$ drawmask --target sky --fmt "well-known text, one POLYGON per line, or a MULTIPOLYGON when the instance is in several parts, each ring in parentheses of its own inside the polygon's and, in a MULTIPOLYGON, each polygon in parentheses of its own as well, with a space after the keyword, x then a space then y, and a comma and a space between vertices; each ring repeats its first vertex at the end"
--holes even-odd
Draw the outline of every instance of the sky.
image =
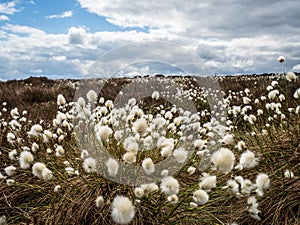
POLYGON ((285 71, 300 72, 300 5, 298 0, 212 0, 208 1, 190 0, 185 1, 179 0, 152 1, 146 0, 133 1, 125 0, 21 0, 0 0, 0 80, 20 79, 32 76, 46 76, 50 78, 79 78, 89 76, 103 76, 147 74, 161 73, 196 74, 207 73, 220 75, 235 74, 282 73, 282 64, 276 61, 279 56, 285 56, 285 71))

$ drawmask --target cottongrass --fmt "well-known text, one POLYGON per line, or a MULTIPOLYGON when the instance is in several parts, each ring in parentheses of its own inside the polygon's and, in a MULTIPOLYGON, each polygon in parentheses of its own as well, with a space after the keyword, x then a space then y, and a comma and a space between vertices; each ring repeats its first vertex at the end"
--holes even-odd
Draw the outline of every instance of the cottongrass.
POLYGON ((113 201, 112 204, 112 210, 111 214, 113 221, 119 224, 128 224, 131 222, 135 215, 135 208, 129 198, 124 196, 116 196, 113 201))
MULTIPOLYGON (((96 120, 95 132, 102 143, 116 158, 109 158, 96 163, 91 156, 88 145, 78 150, 72 142, 72 129, 68 121, 73 118, 61 104, 59 109, 65 113, 59 112, 52 127, 41 121, 40 126, 46 128, 33 135, 26 136, 27 129, 31 130, 32 124, 21 123, 20 131, 7 130, 3 137, 10 133, 16 136, 11 138, 7 149, 1 149, 3 157, 7 159, 6 164, 15 166, 17 172, 9 179, 3 175, 0 182, 13 186, 4 193, 7 197, 10 190, 20 194, 16 201, 21 202, 20 208, 26 209, 22 201, 33 196, 44 199, 45 205, 39 205, 32 199, 33 208, 40 208, 42 223, 80 223, 84 224, 101 223, 109 224, 113 221, 120 224, 144 224, 155 224, 182 223, 199 224, 199 220, 205 224, 218 223, 230 221, 241 221, 241 225, 252 223, 251 218, 246 218, 244 211, 247 204, 247 211, 252 218, 266 221, 271 213, 265 214, 269 208, 263 207, 267 201, 274 201, 268 193, 274 190, 273 184, 278 181, 274 174, 280 172, 283 185, 297 181, 297 169, 293 166, 280 165, 276 170, 268 151, 274 146, 266 147, 263 140, 256 145, 262 148, 253 148, 253 143, 261 138, 268 138, 272 134, 275 121, 278 129, 290 125, 282 123, 280 119, 288 121, 296 116, 297 106, 289 106, 292 110, 286 111, 290 96, 282 93, 281 82, 272 82, 270 91, 279 90, 272 99, 261 98, 249 90, 230 96, 231 100, 220 100, 220 104, 232 104, 236 99, 239 105, 232 107, 229 115, 219 115, 221 123, 214 119, 214 112, 204 111, 194 115, 190 112, 184 112, 174 106, 170 107, 159 106, 158 112, 151 111, 151 115, 139 108, 137 101, 132 100, 120 117, 113 118, 114 106, 112 101, 98 100, 102 108, 98 110, 99 114, 90 109, 90 102, 96 99, 90 96, 88 104, 83 98, 79 105, 89 111, 84 119, 91 118, 96 120), (113 177, 123 172, 119 164, 130 164, 141 167, 148 176, 159 171, 155 166, 155 162, 171 156, 179 163, 186 163, 181 170, 174 174, 166 169, 161 172, 161 184, 151 182, 132 187, 116 184, 96 173, 98 166, 113 177), (203 157, 210 157, 212 163, 207 166, 204 174, 198 166, 203 157), (25 160, 27 166, 21 166, 21 154, 26 151, 33 155, 34 160, 25 160), (186 149, 199 151, 189 159, 186 149), (196 129, 194 138, 185 134, 190 129, 196 129), (250 100, 245 107, 242 99, 245 94, 250 100), (289 168, 295 172, 292 179, 291 172, 285 172, 281 169, 289 168), (180 141, 190 144, 188 147, 179 145, 180 141), (221 213, 232 206, 231 212, 221 213), (54 208, 48 207, 47 202, 53 203, 54 208), (124 130, 114 128, 124 125, 124 130), (33 176, 29 176, 31 164, 33 176), (270 177, 262 171, 269 172, 270 165, 270 177), (209 123, 203 116, 209 116, 209 123), (239 171, 235 169, 237 165, 241 166, 239 171), (129 197, 119 196, 115 197, 116 193, 129 197), (260 128, 267 123, 264 131, 260 128), (111 208, 111 218, 107 216, 111 208), (239 158, 238 165, 234 162, 239 158), (269 111, 264 106, 268 104, 269 111), (269 160, 267 165, 263 160, 269 160), (56 149, 63 148, 64 152, 56 149), (272 118, 269 122, 265 118, 272 118)), ((159 92, 159 97, 151 98, 152 102, 164 96, 159 92)), ((272 155, 285 155, 284 151, 276 152, 272 155)), ((189 90, 191 100, 194 90, 189 90)), ((18 117, 17 113, 13 112, 13 117, 18 117)), ((86 134, 85 139, 91 138, 86 134)), ((282 187, 278 184, 275 188, 282 187)))

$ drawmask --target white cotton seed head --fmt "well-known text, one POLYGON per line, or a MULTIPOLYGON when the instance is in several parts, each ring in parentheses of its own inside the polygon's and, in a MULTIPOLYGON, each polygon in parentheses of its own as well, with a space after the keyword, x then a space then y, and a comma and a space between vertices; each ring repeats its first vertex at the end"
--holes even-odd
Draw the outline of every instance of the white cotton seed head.
POLYGON ((61 94, 59 94, 57 98, 57 104, 58 106, 62 106, 66 104, 66 101, 63 95, 61 94))
POLYGON ((268 188, 270 184, 270 180, 268 175, 263 173, 261 173, 257 175, 256 182, 257 187, 263 189, 263 190, 268 188))
POLYGON ((132 152, 127 152, 123 155, 122 159, 125 160, 123 161, 129 164, 134 164, 132 163, 136 162, 136 155, 132 152))
POLYGON ((33 153, 34 151, 34 153, 38 151, 39 149, 39 145, 38 144, 34 142, 33 144, 32 142, 32 146, 31 149, 33 153))
POLYGON ((175 195, 168 196, 167 199, 171 204, 176 204, 178 201, 178 196, 174 194, 175 195))
POLYGON ((285 57, 283 56, 279 56, 277 59, 277 61, 281 63, 285 62, 285 57))
POLYGON ((246 148, 246 145, 244 141, 239 141, 236 146, 237 149, 241 151, 242 150, 246 148))
POLYGON ((22 151, 20 155, 19 161, 20 165, 21 168, 23 169, 27 169, 29 168, 31 163, 33 162, 34 158, 32 154, 28 151, 22 151))
POLYGON ((234 165, 235 157, 232 151, 227 148, 221 148, 221 149, 213 153, 212 157, 212 161, 219 171, 222 172, 226 173, 231 171, 234 165))
POLYGON ((161 156, 163 157, 167 157, 171 156, 173 148, 170 146, 166 146, 162 148, 161 151, 161 156))
POLYGON ((290 178, 290 179, 294 178, 294 173, 291 171, 287 169, 286 171, 285 169, 284 176, 286 178, 290 178))
POLYGON ((86 94, 88 101, 93 102, 97 101, 97 93, 93 90, 89 90, 87 94, 86 94))
POLYGON ((6 182, 7 185, 10 186, 14 185, 15 184, 15 180, 13 179, 7 179, 6 182))
POLYGON ((47 167, 46 166, 44 163, 36 162, 38 163, 34 163, 32 169, 32 171, 33 175, 41 179, 43 178, 42 173, 43 169, 47 167))
POLYGON ((133 124, 132 129, 134 132, 142 136, 146 133, 148 125, 147 127, 147 121, 143 118, 136 120, 133 124))
POLYGON ((252 100, 248 97, 243 97, 243 103, 245 104, 249 104, 251 101, 252 100))
POLYGON ((207 175, 201 178, 201 182, 199 183, 199 187, 204 190, 210 191, 212 189, 216 187, 216 176, 213 176, 207 175))
POLYGON ((16 167, 11 165, 12 166, 7 166, 4 170, 7 175, 9 176, 13 176, 16 172, 16 167))
POLYGON ((122 196, 116 196, 113 201, 112 204, 112 212, 111 214, 113 221, 119 224, 127 224, 131 222, 135 215, 135 208, 129 198, 122 196))
POLYGON ((255 158, 255 156, 253 152, 248 150, 246 150, 240 157, 240 161, 239 163, 243 168, 248 169, 252 168, 256 166, 257 166, 258 162, 257 158, 255 158))
POLYGON ((162 179, 162 181, 160 187, 162 192, 168 195, 178 194, 179 190, 179 185, 178 181, 174 178, 170 176, 167 177, 162 179))
POLYGON ((101 140, 105 142, 108 142, 109 138, 112 134, 113 132, 111 128, 107 126, 101 126, 97 128, 97 137, 101 140))
POLYGON ((178 163, 182 163, 187 159, 188 153, 187 151, 182 148, 178 148, 180 149, 175 149, 173 153, 173 155, 175 159, 178 163))
POLYGON ((137 198, 142 198, 143 197, 145 193, 144 194, 144 189, 140 187, 136 187, 134 190, 134 193, 137 198))
POLYGON ((160 99, 159 98, 159 92, 157 91, 155 91, 153 92, 151 97, 156 100, 160 99))
POLYGON ((7 133, 7 141, 11 144, 13 144, 15 142, 16 136, 12 133, 7 133))
POLYGON ((296 80, 297 77, 294 72, 289 71, 288 73, 287 71, 286 78, 287 80, 291 82, 291 81, 296 80))
POLYGON ((52 179, 53 177, 52 171, 47 168, 44 168, 42 171, 42 176, 43 180, 48 181, 52 179))
POLYGON ((142 165, 143 168, 146 174, 150 175, 151 174, 155 171, 155 167, 153 162, 151 158, 147 158, 143 160, 142 165))
POLYGON ((34 136, 36 137, 40 135, 43 130, 42 126, 38 124, 34 124, 36 125, 33 125, 31 129, 28 133, 29 135, 34 136))
POLYGON ((144 194, 146 195, 150 193, 151 192, 158 190, 160 188, 154 183, 149 183, 147 184, 142 184, 140 187, 144 190, 144 194))
POLYGON ((9 152, 9 159, 12 160, 16 160, 17 152, 17 150, 15 149, 9 152))
POLYGON ((97 196, 97 198, 95 200, 95 204, 97 208, 99 208, 103 206, 104 204, 104 200, 103 196, 97 196))
POLYGON ((192 175, 193 174, 195 173, 196 169, 195 167, 191 166, 187 169, 188 174, 192 175))
POLYGON ((273 90, 268 93, 268 97, 271 101, 272 100, 276 97, 277 94, 278 96, 279 92, 278 90, 273 90))
POLYGON ((201 139, 198 139, 193 142, 195 143, 193 143, 197 150, 202 150, 203 149, 205 145, 205 141, 201 139))
POLYGON ((233 143, 234 141, 234 136, 231 134, 227 134, 223 137, 222 142, 223 143, 227 145, 229 145, 233 143))
POLYGON ((293 97, 297 99, 300 97, 300 88, 299 88, 294 92, 293 97))
POLYGON ((55 192, 59 192, 60 188, 61 190, 61 185, 56 185, 53 191, 55 192))
POLYGON ((196 191, 193 194, 193 201, 197 204, 199 205, 203 205, 208 202, 209 198, 208 193, 203 190, 200 189, 196 191))
POLYGON ((115 177, 118 173, 119 165, 117 161, 115 159, 109 158, 107 162, 106 161, 106 165, 108 170, 109 175, 115 177))
POLYGON ((94 158, 90 157, 89 157, 85 159, 83 163, 83 168, 86 173, 92 173, 96 172, 97 166, 96 160, 94 158))
POLYGON ((58 145, 55 150, 56 152, 56 156, 60 157, 64 155, 65 153, 65 151, 61 145, 58 145))

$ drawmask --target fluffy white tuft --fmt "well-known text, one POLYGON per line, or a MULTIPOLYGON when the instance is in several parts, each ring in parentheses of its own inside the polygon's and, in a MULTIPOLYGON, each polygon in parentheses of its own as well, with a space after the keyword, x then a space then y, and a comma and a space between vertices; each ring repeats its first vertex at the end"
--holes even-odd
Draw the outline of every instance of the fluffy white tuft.
POLYGON ((47 168, 45 167, 47 166, 43 163, 37 162, 36 164, 35 162, 32 168, 32 171, 33 175, 41 179, 43 178, 42 173, 43 169, 47 168))
POLYGON ((258 162, 257 159, 252 151, 247 150, 240 156, 240 160, 239 164, 244 168, 249 169, 254 167, 257 166, 258 162))
POLYGON ((155 171, 155 167, 153 162, 151 158, 147 158, 143 160, 142 165, 143 168, 146 173, 146 174, 150 175, 151 174, 155 171))
POLYGON ((95 159, 91 157, 89 157, 85 159, 83 163, 83 169, 86 170, 84 171, 88 173, 92 173, 96 172, 96 170, 97 164, 95 159))
POLYGON ((178 194, 179 190, 179 185, 178 181, 174 178, 170 176, 167 177, 162 179, 162 181, 160 187, 162 192, 170 196, 170 195, 177 194, 178 194))
POLYGON ((212 157, 212 161, 219 171, 226 173, 231 171, 234 165, 235 157, 232 151, 227 148, 222 148, 214 153, 213 153, 212 157))
POLYGON ((182 148, 178 148, 180 149, 175 149, 173 153, 173 155, 175 159, 178 163, 183 163, 187 158, 188 152, 182 148))
POLYGON ((106 165, 108 170, 109 175, 115 177, 118 173, 119 165, 117 161, 115 159, 109 158, 107 162, 106 161, 106 165))
POLYGON ((209 201, 209 197, 207 193, 208 192, 206 192, 203 190, 200 189, 196 191, 193 194, 193 198, 194 202, 198 204, 198 205, 202 205, 206 203, 207 203, 208 199, 209 201))
POLYGON ((113 201, 112 206, 112 212, 111 214, 113 221, 119 224, 127 224, 131 222, 135 215, 135 208, 129 198, 122 196, 116 196, 113 201))
POLYGON ((29 168, 31 163, 33 162, 34 158, 32 154, 28 151, 22 151, 20 155, 19 162, 21 168, 23 169, 27 169, 29 168))

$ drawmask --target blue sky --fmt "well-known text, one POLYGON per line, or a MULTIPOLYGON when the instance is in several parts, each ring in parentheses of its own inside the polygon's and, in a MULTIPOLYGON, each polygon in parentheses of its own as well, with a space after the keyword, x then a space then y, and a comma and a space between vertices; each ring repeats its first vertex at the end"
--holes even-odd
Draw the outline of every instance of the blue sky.
POLYGON ((101 65, 109 71, 113 68, 117 71, 123 69, 130 74, 147 73, 176 73, 175 67, 180 72, 199 74, 203 72, 197 69, 205 67, 210 74, 246 74, 270 72, 281 72, 281 66, 276 60, 278 56, 282 55, 286 56, 286 70, 300 71, 300 32, 299 15, 300 7, 297 0, 270 1, 230 0, 223 1, 219 0, 203 1, 193 0, 185 1, 177 0, 155 1, 140 0, 135 2, 127 0, 53 0, 49 1, 41 0, 0 0, 0 80, 17 79, 32 76, 47 76, 51 78, 80 77, 84 76, 95 75, 94 64, 101 65), (153 63, 145 65, 144 61, 153 63), (96 64, 99 60, 105 62, 96 64), (137 61, 143 59, 143 64, 137 61), (139 67, 131 65, 144 65, 139 67))

